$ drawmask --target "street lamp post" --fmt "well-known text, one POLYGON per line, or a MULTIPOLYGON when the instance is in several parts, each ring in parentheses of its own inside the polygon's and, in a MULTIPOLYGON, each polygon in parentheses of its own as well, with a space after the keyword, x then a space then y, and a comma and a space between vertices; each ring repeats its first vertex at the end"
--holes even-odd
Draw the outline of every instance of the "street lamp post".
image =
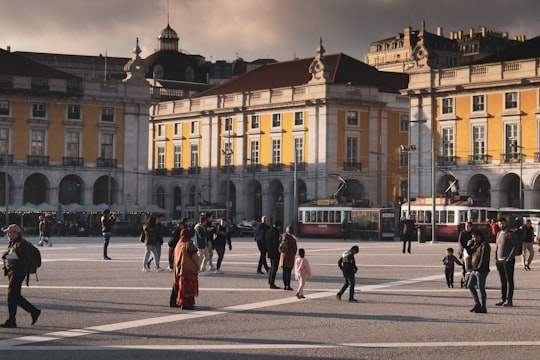
POLYGON ((406 146, 401 144, 400 149, 402 153, 404 153, 403 152, 407 154, 407 218, 411 217, 410 216, 411 208, 411 195, 410 197, 411 187, 410 179, 411 177, 411 168, 410 164, 411 160, 411 153, 416 150, 416 145, 412 145, 410 144, 406 146))
POLYGON ((230 214, 230 176, 231 160, 233 153, 231 142, 231 137, 230 132, 231 134, 232 121, 229 125, 228 132, 228 139, 226 143, 225 149, 222 149, 222 153, 225 158, 225 162, 227 169, 227 175, 226 196, 226 218, 229 222, 233 220, 229 218, 230 214))
POLYGON ((8 226, 9 224, 9 186, 8 165, 8 150, 7 145, 5 151, 4 167, 4 171, 5 191, 5 225, 8 226))
POLYGON ((384 154, 380 152, 371 151, 368 153, 372 154, 377 155, 378 170, 377 175, 377 181, 378 185, 377 188, 378 192, 377 196, 378 200, 378 207, 381 208, 382 206, 382 183, 383 185, 382 176, 382 171, 381 156, 386 154, 384 154))

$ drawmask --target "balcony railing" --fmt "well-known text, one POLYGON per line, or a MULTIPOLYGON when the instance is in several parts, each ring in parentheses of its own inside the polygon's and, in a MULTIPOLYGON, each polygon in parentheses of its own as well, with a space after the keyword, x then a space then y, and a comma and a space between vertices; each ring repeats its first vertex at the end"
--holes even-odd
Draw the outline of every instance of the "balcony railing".
POLYGON ((235 171, 235 166, 233 165, 224 165, 226 166, 221 166, 221 173, 227 174, 228 173, 234 173, 235 171))
POLYGON ((277 171, 282 171, 283 169, 283 164, 279 163, 273 163, 268 165, 268 171, 274 172, 277 171))
POLYGON ((44 166, 49 164, 49 157, 47 156, 42 156, 30 155, 28 156, 27 157, 27 164, 33 166, 44 166))
POLYGON ((188 170, 188 174, 200 174, 200 167, 190 167, 188 170))
POLYGON ((513 152, 511 153, 505 153, 501 154, 501 161, 504 163, 520 163, 522 158, 523 158, 526 156, 523 154, 513 152))
POLYGON ((97 158, 97 167, 116 168, 117 166, 117 159, 104 158, 100 157, 101 158, 97 158))
POLYGON ((63 157, 63 165, 66 166, 84 166, 84 159, 80 157, 63 157))
POLYGON ((439 156, 438 159, 438 164, 442 166, 452 165, 456 165, 457 157, 455 156, 439 156))
POLYGON ((491 156, 486 154, 471 154, 473 155, 469 155, 469 158, 468 162, 470 165, 483 164, 487 164, 491 163, 491 156))
POLYGON ((535 152, 534 155, 534 161, 536 162, 540 162, 540 152, 535 152))
POLYGON ((184 171, 185 170, 181 167, 179 168, 173 168, 171 171, 171 175, 182 175, 184 171))
POLYGON ((159 176, 166 176, 167 174, 167 169, 165 168, 156 168, 158 169, 154 169, 153 174, 159 176))
POLYGON ((256 172, 260 172, 261 170, 261 165, 259 164, 251 164, 246 167, 247 171, 252 173, 256 172))
POLYGON ((347 171, 361 171, 362 167, 362 164, 359 162, 352 162, 346 161, 348 162, 344 162, 343 167, 344 170, 347 171))
MULTIPOLYGON (((6 163, 6 156, 7 155, 4 154, 0 155, 0 163, 1 165, 5 165, 6 163)), ((13 155, 8 154, 7 157, 7 164, 12 164, 13 162, 13 155)))
MULTIPOLYGON (((304 171, 306 168, 306 163, 302 162, 297 162, 296 165, 296 170, 299 171, 304 171)), ((295 170, 295 164, 294 162, 290 164, 290 170, 293 171, 295 170)))

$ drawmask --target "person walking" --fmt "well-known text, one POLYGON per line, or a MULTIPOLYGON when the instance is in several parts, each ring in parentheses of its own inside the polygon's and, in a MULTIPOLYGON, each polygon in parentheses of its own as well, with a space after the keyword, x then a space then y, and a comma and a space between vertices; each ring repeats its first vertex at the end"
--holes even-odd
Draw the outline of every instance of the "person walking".
POLYGON ((41 313, 41 311, 24 298, 21 291, 22 284, 28 273, 28 269, 30 262, 30 252, 28 243, 21 235, 21 229, 17 224, 12 224, 2 230, 7 234, 8 244, 7 251, 2 254, 4 274, 8 277, 7 304, 9 317, 0 327, 7 328, 17 328, 16 319, 17 307, 19 306, 29 313, 30 313, 32 321, 32 325, 36 323, 41 313))
POLYGON ((51 226, 45 216, 41 215, 39 217, 38 232, 39 230, 39 239, 38 246, 43 246, 44 244, 47 246, 52 247, 52 241, 50 241, 51 231, 51 226))
POLYGON ((458 242, 459 246, 458 251, 458 257, 462 264, 462 271, 461 286, 462 288, 467 286, 469 273, 471 268, 470 263, 471 259, 469 254, 466 249, 468 245, 467 245, 472 238, 472 233, 473 229, 472 222, 468 221, 465 224, 464 229, 461 230, 458 236, 458 242))
POLYGON ((174 292, 178 292, 176 305, 185 310, 193 310, 195 307, 195 297, 198 296, 198 276, 199 264, 198 249, 194 244, 191 238, 191 233, 189 229, 183 228, 180 233, 180 239, 175 248, 174 257, 174 292))
POLYGON ((116 216, 111 213, 109 209, 105 209, 101 218, 101 227, 103 238, 104 238, 103 257, 104 260, 112 260, 108 255, 108 249, 110 238, 112 234, 112 227, 116 220, 116 216))
POLYGON ((525 225, 522 226, 523 237, 522 250, 522 262, 524 270, 531 270, 530 265, 534 257, 534 246, 533 248, 534 240, 534 231, 532 227, 532 223, 530 219, 527 219, 525 225))
POLYGON ((218 258, 216 263, 216 267, 215 274, 223 274, 221 267, 222 262, 225 254, 226 245, 228 245, 229 251, 232 251, 231 236, 227 224, 227 220, 224 218, 222 218, 219 225, 216 227, 215 232, 216 236, 213 242, 218 258))
POLYGON ((490 244, 484 237, 483 231, 475 230, 472 235, 472 239, 468 241, 467 248, 467 252, 472 254, 471 257, 471 264, 472 268, 467 286, 474 301, 474 307, 469 311, 479 313, 487 313, 487 309, 486 280, 490 270, 490 244), (481 302, 479 299, 476 287, 479 288, 481 302))
POLYGON ((155 262, 155 271, 163 271, 159 266, 159 256, 157 252, 157 245, 158 237, 157 233, 159 230, 156 223, 156 217, 151 215, 147 222, 143 223, 142 229, 144 233, 144 238, 145 252, 143 260, 143 265, 142 272, 150 272, 150 265, 149 267, 151 256, 153 255, 155 262))
POLYGON ((198 254, 200 267, 200 271, 199 276, 206 276, 210 274, 206 269, 208 262, 207 235, 206 237, 206 225, 207 219, 206 214, 201 214, 199 217, 199 223, 195 226, 194 231, 195 245, 198 249, 198 254))
POLYGON ((279 247, 280 241, 280 234, 282 226, 282 221, 276 220, 273 227, 269 229, 266 233, 267 255, 270 260, 270 268, 268 274, 268 283, 270 289, 279 289, 281 288, 275 285, 275 281, 279 265, 280 257, 279 247))
POLYGON ((344 252, 338 261, 338 265, 342 272, 344 277, 345 281, 342 287, 335 296, 339 301, 348 287, 349 287, 349 302, 359 302, 354 298, 355 290, 355 274, 358 270, 355 262, 355 256, 359 251, 359 247, 355 245, 348 250, 344 252))
POLYGON ((188 227, 187 222, 188 224, 188 219, 186 218, 182 218, 181 222, 176 225, 172 233, 169 241, 168 242, 169 249, 168 256, 169 264, 168 269, 169 271, 173 271, 174 267, 174 250, 180 238, 180 234, 181 230, 188 227))
POLYGON ((259 260, 257 268, 257 274, 263 274, 262 270, 263 266, 267 274, 269 271, 269 267, 266 260, 267 255, 266 234, 270 227, 267 223, 267 217, 262 215, 261 219, 261 223, 257 227, 255 234, 255 240, 260 253, 259 260))
POLYGON ((213 264, 213 255, 215 246, 214 245, 214 240, 216 227, 214 223, 215 219, 213 213, 209 212, 205 214, 207 219, 205 227, 206 229, 206 241, 208 257, 208 263, 210 267, 210 272, 214 272, 216 269, 213 264))
POLYGON ((515 255, 518 251, 518 240, 516 234, 509 230, 506 218, 499 218, 498 223, 500 230, 496 237, 496 267, 499 274, 501 285, 501 300, 495 304, 498 306, 502 306, 509 307, 513 306, 514 280, 515 255))
POLYGON ((312 275, 310 265, 308 260, 305 256, 305 251, 302 247, 298 252, 299 257, 296 258, 295 263, 295 278, 299 283, 297 294, 296 293, 297 298, 301 299, 305 298, 304 293, 303 295, 303 290, 307 281, 312 275))
POLYGON ((284 290, 294 290, 290 287, 292 270, 294 266, 297 249, 297 240, 294 234, 294 229, 292 225, 287 225, 285 234, 282 236, 279 247, 280 257, 279 264, 283 269, 283 276, 284 290))
POLYGON ((446 249, 446 253, 444 259, 443 257, 442 261, 445 267, 445 276, 448 288, 453 288, 454 286, 454 270, 455 266, 453 265, 457 264, 463 267, 463 263, 454 256, 454 249, 450 247, 446 249))

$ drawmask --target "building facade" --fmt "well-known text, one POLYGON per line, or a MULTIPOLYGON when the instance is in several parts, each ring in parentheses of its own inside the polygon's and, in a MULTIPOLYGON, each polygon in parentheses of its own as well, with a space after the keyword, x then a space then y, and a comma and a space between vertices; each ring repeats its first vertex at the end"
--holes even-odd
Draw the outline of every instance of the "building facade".
POLYGON ((494 207, 540 208, 540 69, 539 50, 540 38, 534 38, 483 60, 473 65, 448 69, 416 68, 410 74, 409 88, 404 93, 410 97, 411 111, 411 121, 425 121, 425 123, 417 123, 411 133, 411 144, 415 144, 418 151, 412 153, 411 197, 430 197, 434 188, 436 194, 444 195, 450 184, 457 180, 459 185, 459 194, 483 201, 494 207))
POLYGON ((149 204, 148 191, 147 147, 139 145, 148 143, 147 125, 149 108, 152 103, 148 81, 144 79, 145 69, 138 43, 133 52, 133 56, 125 66, 124 80, 86 80, 30 60, 25 57, 0 49, 0 204, 14 210, 24 204, 71 204, 144 205, 149 204))
POLYGON ((293 222, 296 214, 295 205, 308 200, 330 198, 342 183, 346 184, 345 194, 349 199, 366 200, 372 206, 387 206, 398 201, 406 184, 406 166, 400 166, 399 144, 407 141, 409 113, 407 97, 400 95, 398 90, 407 87, 407 76, 403 74, 383 73, 343 54, 325 56, 321 41, 316 57, 266 65, 204 92, 193 98, 159 103, 151 111, 149 130, 149 167, 153 169, 152 192, 155 203, 180 215, 191 217, 203 208, 212 205, 225 207, 227 216, 236 222, 245 219, 256 219, 265 214, 272 219, 293 222))

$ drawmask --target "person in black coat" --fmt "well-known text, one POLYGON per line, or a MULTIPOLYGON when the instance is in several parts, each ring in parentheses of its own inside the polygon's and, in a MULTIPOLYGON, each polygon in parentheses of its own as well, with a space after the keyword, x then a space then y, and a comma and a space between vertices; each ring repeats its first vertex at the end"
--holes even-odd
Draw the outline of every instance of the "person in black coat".
POLYGON ((257 268, 257 274, 263 274, 262 270, 263 266, 267 274, 269 271, 269 267, 266 261, 267 251, 266 234, 270 227, 266 222, 268 217, 262 215, 261 222, 256 229, 255 236, 255 240, 257 244, 260 254, 259 260, 257 268))
POLYGON ((272 228, 268 229, 266 233, 267 255, 270 260, 270 268, 268 274, 268 278, 269 288, 274 289, 279 289, 279 287, 275 285, 275 280, 277 272, 279 265, 280 255, 279 248, 281 232, 282 225, 281 221, 277 220, 272 228))

